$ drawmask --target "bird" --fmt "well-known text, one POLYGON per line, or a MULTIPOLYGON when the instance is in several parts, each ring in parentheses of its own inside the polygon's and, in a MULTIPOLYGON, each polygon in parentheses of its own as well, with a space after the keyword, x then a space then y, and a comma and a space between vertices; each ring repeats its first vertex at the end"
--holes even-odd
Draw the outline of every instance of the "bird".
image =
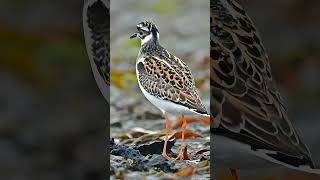
POLYGON ((129 38, 139 38, 141 42, 141 46, 136 61, 136 73, 139 86, 142 92, 147 99, 162 112, 166 123, 166 134, 162 154, 165 158, 167 155, 167 151, 166 147, 170 130, 170 121, 168 118, 167 113, 179 114, 183 122, 182 125, 182 142, 180 147, 180 151, 176 159, 183 159, 183 148, 185 139, 184 139, 187 123, 184 115, 197 115, 208 119, 209 115, 198 94, 193 77, 189 68, 184 62, 161 46, 159 42, 159 31, 155 24, 149 21, 144 21, 136 24, 136 32, 129 38))
POLYGON ((110 52, 109 54, 110 47, 109 43, 110 39, 109 35, 110 31, 110 14, 109 10, 110 4, 109 0, 85 0, 83 5, 82 20, 83 30, 86 48, 87 54, 89 58, 93 74, 97 84, 105 100, 109 103, 110 101, 110 52))
POLYGON ((320 171, 314 165, 309 149, 299 136, 291 120, 288 115, 285 104, 278 90, 272 75, 269 59, 258 31, 254 24, 242 6, 240 0, 211 0, 210 9, 210 88, 211 125, 210 129, 213 135, 213 142, 214 146, 213 151, 215 164, 215 168, 224 167, 230 167, 231 172, 237 180, 237 176, 234 170, 257 167, 264 163, 272 166, 276 164, 292 169, 315 174, 320 174, 320 171))

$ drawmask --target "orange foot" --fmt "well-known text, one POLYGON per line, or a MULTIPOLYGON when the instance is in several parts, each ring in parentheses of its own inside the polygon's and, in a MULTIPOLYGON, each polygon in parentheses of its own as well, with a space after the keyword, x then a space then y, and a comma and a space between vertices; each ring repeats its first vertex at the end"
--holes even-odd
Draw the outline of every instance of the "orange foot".
POLYGON ((180 151, 180 152, 176 158, 176 160, 180 159, 180 160, 184 159, 184 155, 182 151, 180 151))
POLYGON ((183 152, 181 149, 180 152, 176 158, 176 160, 181 159, 179 160, 184 159, 191 159, 192 155, 191 157, 191 154, 187 154, 187 146, 183 148, 183 152))
POLYGON ((176 160, 179 159, 180 159, 180 160, 184 158, 184 153, 183 148, 185 141, 185 135, 187 123, 185 117, 184 119, 184 115, 182 115, 178 118, 181 119, 182 119, 183 123, 182 124, 182 142, 180 146, 180 151, 176 159, 176 160))

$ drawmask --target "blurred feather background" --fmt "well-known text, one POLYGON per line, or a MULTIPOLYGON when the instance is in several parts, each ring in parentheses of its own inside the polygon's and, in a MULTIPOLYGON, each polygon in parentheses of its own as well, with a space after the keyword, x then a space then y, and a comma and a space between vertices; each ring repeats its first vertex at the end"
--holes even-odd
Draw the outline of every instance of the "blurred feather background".
POLYGON ((320 2, 315 0, 301 1, 303 0, 285 1, 265 1, 260 0, 256 1, 247 1, 244 6, 261 34, 263 42, 267 50, 272 68, 273 73, 287 107, 290 116, 301 136, 304 142, 308 145, 316 165, 320 168, 320 141, 316 140, 320 137, 318 130, 320 126, 320 71, 320 20, 318 12, 320 9, 320 2))

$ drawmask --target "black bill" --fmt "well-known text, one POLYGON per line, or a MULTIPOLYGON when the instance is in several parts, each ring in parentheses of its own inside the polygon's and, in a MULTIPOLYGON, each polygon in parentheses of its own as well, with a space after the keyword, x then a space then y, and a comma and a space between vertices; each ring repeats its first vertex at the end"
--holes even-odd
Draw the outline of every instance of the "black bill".
POLYGON ((137 33, 135 33, 131 35, 130 38, 131 39, 137 37, 137 33))

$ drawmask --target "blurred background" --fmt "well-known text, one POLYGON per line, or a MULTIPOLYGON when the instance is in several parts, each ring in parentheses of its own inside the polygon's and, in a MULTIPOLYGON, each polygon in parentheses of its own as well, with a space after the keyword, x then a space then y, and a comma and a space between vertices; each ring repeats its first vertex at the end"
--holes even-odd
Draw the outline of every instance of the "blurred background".
MULTIPOLYGON (((277 84, 289 114, 289 116, 304 143, 308 146, 316 166, 320 168, 320 143, 319 139, 320 135, 319 131, 320 125, 320 30, 320 17, 319 13, 320 7, 320 1, 314 0, 271 0, 267 1, 261 0, 243 0, 243 5, 246 11, 256 26, 260 34, 271 64, 273 76, 277 84)), ((316 176, 307 176, 297 172, 291 172, 286 174, 287 168, 278 168, 268 171, 261 169, 256 171, 262 174, 265 179, 274 179, 271 174, 276 173, 280 174, 279 179, 320 179, 316 176)), ((244 173, 253 174, 257 174, 253 171, 244 173)), ((257 177, 245 178, 248 179, 258 179, 257 177)))
MULTIPOLYGON (((63 1, 35 0, 0 0, 0 119, 0 171, 1 179, 100 179, 105 166, 104 145, 107 136, 106 129, 107 113, 106 104, 94 80, 85 50, 81 26, 82 1, 76 0, 63 1)), ((270 58, 272 70, 288 108, 291 117, 303 140, 309 147, 314 159, 319 167, 320 155, 320 145, 318 127, 320 127, 320 82, 320 50, 320 20, 319 16, 320 2, 316 0, 268 0, 246 0, 244 6, 259 30, 270 58)), ((119 1, 111 5, 112 16, 116 14, 119 16, 111 18, 112 62, 115 72, 125 76, 124 81, 113 80, 111 95, 128 92, 118 87, 125 86, 133 88, 132 93, 140 97, 144 103, 149 103, 143 99, 134 79, 134 64, 140 43, 127 39, 135 29, 135 25, 146 18, 136 18, 144 14, 156 23, 160 30, 161 43, 169 50, 184 60, 190 67, 199 85, 205 75, 201 70, 201 63, 208 65, 204 58, 207 52, 207 39, 193 27, 199 26, 199 30, 205 30, 201 16, 210 12, 198 10, 206 7, 201 1, 176 1, 173 6, 157 5, 160 1, 152 0, 144 3, 119 1), (180 19, 173 18, 173 12, 181 8, 180 19), (134 16, 129 15, 136 10, 132 6, 142 9, 134 16), (154 15, 156 11, 163 14, 159 19, 154 15), (187 5, 193 8, 184 9, 187 5), (126 9, 121 9, 126 4, 126 9), (125 72, 131 71, 131 75, 125 72)), ((206 103, 206 91, 200 87, 201 96, 206 103)), ((163 0, 164 4, 172 3, 167 0, 163 0)), ((124 97, 134 97, 132 94, 124 97)), ((129 103, 128 99, 122 103, 129 103)), ((157 114, 157 110, 150 110, 157 114)))
POLYGON ((320 5, 320 1, 314 0, 295 0, 279 1, 275 0, 267 1, 259 0, 253 1, 247 0, 244 6, 251 18, 260 32, 261 37, 270 59, 273 75, 278 85, 281 94, 287 107, 289 114, 294 124, 302 139, 308 146, 311 152, 313 158, 317 166, 320 167, 320 143, 319 139, 320 135, 319 131, 320 125, 320 33, 320 20, 319 15, 320 5))
POLYGON ((82 31, 82 1, 76 0, 63 1, 35 0, 24 1, 18 0, 0 0, 0 112, 0 179, 100 179, 105 178, 105 144, 108 134, 106 130, 108 107, 95 82, 85 49, 82 31))

